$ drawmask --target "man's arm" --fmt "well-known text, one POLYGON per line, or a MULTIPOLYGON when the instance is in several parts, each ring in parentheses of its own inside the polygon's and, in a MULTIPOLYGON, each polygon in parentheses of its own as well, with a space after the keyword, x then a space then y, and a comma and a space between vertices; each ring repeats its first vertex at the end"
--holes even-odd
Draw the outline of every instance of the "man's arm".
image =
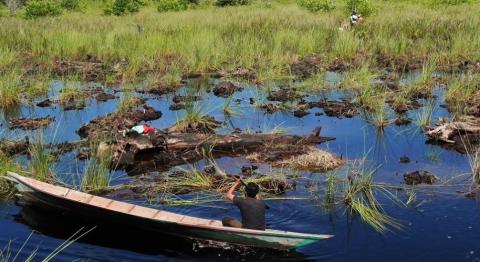
POLYGON ((240 181, 237 179, 236 181, 228 191, 226 195, 227 199, 231 201, 233 201, 234 197, 234 193, 236 189, 237 189, 240 184, 240 181))

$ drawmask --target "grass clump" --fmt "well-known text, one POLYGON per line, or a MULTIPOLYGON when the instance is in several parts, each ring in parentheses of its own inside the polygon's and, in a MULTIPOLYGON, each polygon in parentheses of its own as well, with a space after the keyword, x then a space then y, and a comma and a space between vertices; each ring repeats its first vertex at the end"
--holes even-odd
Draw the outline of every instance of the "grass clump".
POLYGON ((448 88, 445 94, 445 100, 449 108, 453 108, 455 112, 463 113, 476 94, 477 92, 477 87, 480 83, 480 76, 468 73, 455 76, 451 78, 448 84, 448 88))
POLYGON ((335 6, 334 2, 331 0, 299 0, 298 2, 299 6, 303 7, 312 12, 327 12, 332 10, 336 7, 335 6))
POLYGON ((50 166, 52 161, 52 157, 49 152, 45 145, 41 136, 34 140, 34 142, 30 144, 29 150, 30 160, 30 170, 33 177, 41 181, 47 182, 51 182, 54 178, 54 173, 50 166))
POLYGON ((372 110, 368 111, 365 112, 367 122, 371 123, 372 124, 380 131, 384 131, 385 127, 386 127, 393 122, 392 118, 390 116, 390 110, 386 103, 385 104, 386 99, 385 94, 378 99, 375 99, 374 102, 375 104, 372 110))
POLYGON ((41 96, 48 96, 48 94, 50 90, 52 81, 49 75, 45 74, 39 74, 32 77, 28 77, 28 78, 24 80, 24 85, 23 85, 26 90, 24 95, 26 99, 30 100, 28 101, 33 101, 33 99, 41 96))
POLYGON ((360 216, 362 220, 371 226, 377 231, 382 233, 389 229, 387 227, 401 228, 401 224, 393 218, 386 214, 377 199, 375 191, 378 190, 385 192, 390 195, 385 187, 373 184, 373 176, 377 169, 378 168, 367 168, 365 165, 365 159, 363 159, 358 167, 352 171, 344 182, 344 191, 343 200, 350 212, 360 216))
POLYGON ((465 150, 466 151, 470 169, 472 177, 472 187, 477 189, 480 184, 480 146, 469 143, 468 139, 464 139, 466 140, 463 142, 465 150))
POLYGON ((330 55, 335 58, 342 60, 347 61, 353 60, 362 49, 361 41, 358 36, 357 37, 353 31, 345 31, 340 34, 337 34, 331 44, 331 51, 330 55))
POLYGON ((473 182, 477 185, 480 185, 480 149, 478 148, 476 148, 476 149, 469 153, 468 155, 469 163, 471 170, 472 174, 472 178, 473 182))
POLYGON ((335 209, 339 203, 338 200, 338 193, 341 188, 342 180, 337 172, 329 172, 325 174, 325 178, 322 182, 322 179, 318 177, 313 178, 309 183, 309 191, 313 200, 317 202, 320 206, 331 214, 335 209))
POLYGON ((29 1, 28 1, 25 7, 25 17, 29 19, 33 19, 34 18, 50 16, 50 17, 62 15, 62 8, 58 2, 57 1, 49 0, 31 0, 29 1))
POLYGON ((193 168, 189 170, 182 170, 184 174, 182 180, 178 182, 178 186, 181 187, 193 188, 200 189, 209 189, 212 187, 213 183, 211 176, 205 174, 193 168))
POLYGON ((400 229, 402 226, 397 220, 385 213, 378 199, 379 195, 384 196, 389 199, 396 201, 398 200, 393 193, 389 191, 388 187, 385 185, 374 183, 373 177, 379 167, 370 168, 366 163, 366 156, 363 159, 353 162, 346 172, 344 177, 340 177, 338 173, 327 173, 326 179, 322 181, 316 180, 312 181, 311 191, 313 199, 320 201, 320 206, 327 209, 327 211, 331 212, 342 203, 350 215, 357 215, 366 223, 370 225, 375 230, 381 233, 385 232, 391 228, 400 229))
POLYGON ((21 169, 20 165, 12 160, 12 158, 2 152, 0 152, 0 198, 8 197, 12 192, 12 186, 2 177, 6 175, 7 171, 13 172, 17 172, 21 170, 21 169))
POLYGON ((214 129, 221 126, 221 122, 216 121, 212 116, 208 116, 209 111, 204 104, 200 102, 195 102, 189 101, 185 103, 185 112, 181 118, 177 122, 174 126, 170 128, 170 132, 193 132, 210 133, 214 132, 214 129))
POLYGON ((418 127, 425 128, 431 126, 432 122, 433 116, 437 109, 437 106, 434 99, 429 99, 416 115, 416 123, 418 127))
POLYGON ((123 92, 118 105, 117 108, 119 112, 126 112, 132 109, 137 107, 143 103, 143 101, 139 98, 136 97, 132 95, 132 93, 128 91, 125 91, 123 92))
POLYGON ((159 12, 178 11, 186 10, 188 6, 187 7, 187 3, 182 0, 159 0, 158 3, 157 9, 159 12))
POLYGON ((210 190, 214 188, 215 185, 212 176, 204 173, 192 166, 188 169, 180 168, 170 174, 166 174, 164 180, 156 185, 155 192, 178 194, 187 193, 194 191, 210 190))
POLYGON ((230 97, 225 103, 223 107, 223 112, 226 117, 237 117, 241 115, 238 108, 236 108, 232 102, 232 100, 230 97))
POLYGON ((423 63, 421 72, 420 76, 415 83, 420 84, 427 85, 432 83, 434 79, 434 75, 435 71, 437 68, 438 61, 434 58, 435 59, 429 59, 423 63))
POLYGON ((5 70, 9 69, 13 71, 15 71, 10 68, 13 66, 14 66, 17 59, 15 51, 9 48, 0 48, 0 70, 5 70))
POLYGON ((84 98, 85 100, 87 96, 87 94, 85 91, 82 87, 80 82, 72 81, 65 81, 63 87, 60 91, 59 99, 62 104, 66 104, 66 103, 75 101, 76 102, 83 102, 84 98))
POLYGON ((0 73, 0 107, 5 108, 10 108, 14 106, 19 105, 21 101, 21 75, 17 71, 13 70, 14 71, 9 71, 5 73, 0 73))
POLYGON ((110 169, 112 154, 110 148, 104 143, 92 143, 90 147, 90 158, 86 161, 84 169, 84 173, 81 182, 81 190, 86 192, 103 190, 107 189, 110 185, 111 179, 111 174, 110 169))
POLYGON ((375 71, 370 68, 368 64, 355 69, 345 72, 341 83, 341 87, 359 90, 364 89, 368 89, 372 86, 372 82, 379 76, 375 71))

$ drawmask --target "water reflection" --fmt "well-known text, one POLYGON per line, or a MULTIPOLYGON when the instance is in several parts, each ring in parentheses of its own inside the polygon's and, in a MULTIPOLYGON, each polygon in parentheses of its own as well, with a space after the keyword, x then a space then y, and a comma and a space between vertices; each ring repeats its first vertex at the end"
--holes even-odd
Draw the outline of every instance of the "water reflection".
POLYGON ((86 220, 70 214, 40 209, 33 206, 24 206, 21 210, 19 214, 15 216, 15 221, 29 225, 32 229, 50 237, 63 239, 67 239, 75 232, 83 228, 86 230, 94 228, 91 232, 81 238, 78 242, 116 249, 126 250, 151 256, 160 256, 175 259, 182 259, 194 257, 198 259, 213 260, 256 260, 260 259, 263 261, 301 261, 306 260, 306 257, 300 253, 291 251, 282 252, 278 251, 244 248, 221 244, 215 244, 153 233, 123 226, 115 225, 114 221, 108 224, 100 224, 95 221, 86 220))

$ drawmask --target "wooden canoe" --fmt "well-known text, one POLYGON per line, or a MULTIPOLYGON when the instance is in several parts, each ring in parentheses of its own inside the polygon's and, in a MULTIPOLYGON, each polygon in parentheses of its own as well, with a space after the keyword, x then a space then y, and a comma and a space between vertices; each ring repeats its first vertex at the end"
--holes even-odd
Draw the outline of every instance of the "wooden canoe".
POLYGON ((6 178, 15 183, 25 202, 29 204, 73 212, 78 215, 94 219, 108 221, 122 225, 174 236, 213 241, 253 247, 280 249, 295 249, 325 239, 333 237, 332 235, 309 234, 268 229, 264 231, 239 228, 223 227, 221 221, 194 217, 145 207, 97 196, 56 185, 49 184, 13 173, 8 172, 6 178))

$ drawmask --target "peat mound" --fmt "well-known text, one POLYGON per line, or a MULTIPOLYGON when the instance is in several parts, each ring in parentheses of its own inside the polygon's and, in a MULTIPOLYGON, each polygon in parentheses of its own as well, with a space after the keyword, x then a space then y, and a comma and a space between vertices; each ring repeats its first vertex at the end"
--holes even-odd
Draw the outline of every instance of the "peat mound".
POLYGON ((235 92, 244 90, 243 89, 243 88, 237 86, 230 82, 226 81, 222 81, 222 82, 217 83, 213 90, 214 95, 220 97, 227 98, 234 94, 235 92))
POLYGON ((10 129, 11 129, 34 130, 46 127, 50 125, 51 123, 55 121, 55 117, 46 116, 48 117, 34 118, 18 118, 12 119, 9 121, 10 125, 10 129))
POLYGON ((312 108, 316 107, 318 108, 322 108, 327 116, 341 118, 345 117, 347 118, 351 118, 358 114, 356 107, 352 102, 348 101, 320 101, 318 102, 309 102, 309 106, 312 108))
POLYGON ((409 185, 428 184, 430 185, 435 183, 440 180, 439 179, 439 178, 427 171, 415 171, 410 173, 404 174, 404 179, 406 184, 409 185))
POLYGON ((145 105, 141 108, 136 108, 123 112, 117 112, 111 113, 105 116, 96 118, 86 125, 81 127, 77 132, 81 138, 87 138, 92 141, 95 141, 95 138, 108 138, 120 133, 133 127, 143 121, 150 121, 155 120, 161 117, 162 113, 147 105, 145 105))

